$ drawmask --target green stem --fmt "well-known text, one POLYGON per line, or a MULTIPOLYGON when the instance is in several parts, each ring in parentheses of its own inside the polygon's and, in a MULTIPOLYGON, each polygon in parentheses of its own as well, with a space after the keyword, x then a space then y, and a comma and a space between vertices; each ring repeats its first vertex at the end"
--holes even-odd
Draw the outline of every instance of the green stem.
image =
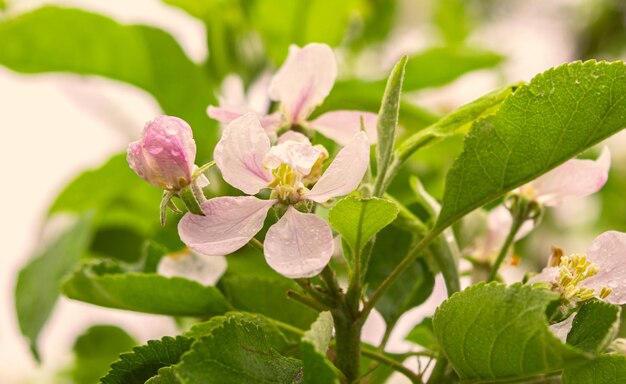
POLYGON ((362 322, 357 318, 352 315, 351 311, 345 304, 337 310, 332 310, 335 328, 336 358, 335 364, 343 373, 351 384, 356 382, 360 374, 361 338, 362 322))
POLYGON ((422 384, 423 382, 420 377, 408 368, 401 363, 381 353, 367 349, 363 349, 362 352, 363 355, 368 357, 381 363, 387 365, 391 367, 398 372, 402 373, 405 376, 414 384, 422 384))
POLYGON ((287 297, 298 302, 307 306, 319 312, 328 311, 326 310, 330 309, 313 298, 299 293, 294 291, 287 291, 287 297))
POLYGON ((445 373, 447 369, 448 362, 446 358, 441 355, 437 360, 432 372, 428 380, 428 384, 445 384, 445 373))
POLYGON ((509 232, 503 244, 491 270, 488 277, 487 282, 490 282, 495 280, 497 276, 499 269, 507 254, 511 245, 515 242, 515 237, 523 224, 527 219, 528 215, 528 211, 525 206, 520 209, 518 213, 513 213, 513 221, 509 232))
POLYGON ((181 189, 178 193, 178 195, 185 205, 188 211, 194 214, 200 215, 204 215, 197 197, 193 187, 195 183, 191 183, 193 184, 181 189))

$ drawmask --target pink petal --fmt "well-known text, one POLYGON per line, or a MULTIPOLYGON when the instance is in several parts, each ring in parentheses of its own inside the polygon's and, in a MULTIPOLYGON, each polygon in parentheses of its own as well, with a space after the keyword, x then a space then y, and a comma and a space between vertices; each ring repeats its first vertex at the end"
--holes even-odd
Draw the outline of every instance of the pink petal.
POLYGON ((303 195, 303 198, 312 200, 320 203, 329 200, 330 198, 347 194, 355 190, 359 185, 369 166, 370 153, 370 149, 366 134, 359 131, 348 145, 341 149, 334 160, 311 190, 303 195))
POLYGON ((224 256, 208 256, 197 254, 191 251, 188 251, 179 253, 167 255, 161 259, 158 265, 157 273, 167 277, 181 277, 198 282, 203 285, 215 285, 227 269, 227 262, 224 256))
POLYGON ((359 111, 345 111, 336 111, 325 113, 309 123, 311 127, 325 136, 333 140, 342 145, 347 145, 357 132, 361 131, 361 117, 363 117, 365 129, 371 146, 377 143, 377 121, 378 117, 375 113, 359 111))
POLYGON ((264 165, 272 170, 278 168, 281 164, 285 164, 302 175, 309 175, 313 166, 322 153, 320 149, 311 145, 310 142, 287 140, 272 147, 264 159, 264 165))
POLYGON ((559 276, 559 267, 545 267, 540 273, 535 275, 528 280, 528 283, 531 284, 543 282, 550 283, 555 283, 559 276))
POLYGON ((244 246, 263 226, 265 218, 269 209, 277 201, 273 200, 262 200, 252 196, 241 196, 237 197, 216 197, 201 204, 205 216, 196 215, 189 213, 185 214, 179 223, 178 228, 180 238, 189 248, 204 255, 227 255, 244 246))
MULTIPOLYGON (((497 254, 499 252, 505 241, 511 228, 513 220, 510 212, 505 206, 500 205, 488 212, 487 223, 488 232, 484 244, 483 255, 497 254)), ((532 220, 528 220, 520 228, 515 237, 515 241, 520 240, 532 231, 534 227, 534 223, 532 220)))
POLYGON ((595 276, 583 281, 583 285, 596 290, 597 294, 604 285, 612 289, 612 293, 606 298, 608 302, 621 305, 626 303, 626 233, 614 231, 608 231, 596 237, 587 250, 587 257, 589 261, 597 265, 600 270, 595 276))
POLYGON ((270 140, 261 126, 257 117, 251 112, 231 122, 223 133, 221 139, 215 147, 214 158, 217 166, 220 170, 225 181, 244 192, 251 195, 258 193, 260 189, 266 187, 271 180, 271 173, 263 165, 263 159, 270 149, 270 140))
POLYGON ((530 183, 537 191, 537 200, 542 203, 548 206, 553 206, 561 204, 563 200, 569 197, 579 197, 586 196, 598 191, 606 183, 610 166, 610 152, 606 146, 597 160, 581 159, 572 159, 530 183))
POLYGON ((279 144, 289 140, 299 142, 305 143, 309 143, 310 145, 310 141, 308 137, 301 133, 291 130, 284 132, 280 137, 279 137, 277 142, 279 143, 279 144))
POLYGON ((213 106, 209 106, 206 113, 212 118, 223 124, 228 124, 240 117, 248 113, 252 113, 256 115, 264 129, 269 133, 275 132, 280 126, 282 122, 280 114, 278 112, 268 115, 263 115, 244 107, 235 107, 221 106, 217 107, 213 106))
POLYGON ((550 329, 554 335, 558 338, 565 344, 567 337, 573 326, 573 321, 576 315, 575 313, 559 323, 554 324, 550 325, 550 329))
POLYGON ((269 90, 270 98, 281 103, 283 111, 290 122, 299 123, 304 121, 317 105, 321 104, 332 88, 337 75, 337 66, 334 55, 330 47, 324 44, 312 43, 302 48, 292 45, 289 50, 289 54, 285 62, 272 79, 269 90))
POLYGON ((333 237, 329 226, 322 218, 310 213, 302 213, 290 206, 284 216, 268 230, 264 243, 264 250, 267 263, 280 274, 290 278, 302 278, 316 276, 328 263, 333 253, 333 237))

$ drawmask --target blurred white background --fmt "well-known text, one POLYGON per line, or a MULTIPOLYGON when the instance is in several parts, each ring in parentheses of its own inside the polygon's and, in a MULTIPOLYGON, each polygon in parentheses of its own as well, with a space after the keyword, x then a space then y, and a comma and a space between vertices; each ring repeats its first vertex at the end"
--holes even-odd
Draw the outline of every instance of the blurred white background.
MULTIPOLYGON (((123 150, 128 142, 137 137, 144 123, 160 113, 159 107, 151 96, 130 86, 99 78, 57 74, 30 76, 18 75, 0 67, 0 113, 5 144, 0 152, 0 162, 3 180, 1 189, 3 250, 0 260, 0 383, 45 382, 55 369, 69 361, 71 345, 76 337, 88 324, 101 323, 120 324, 141 341, 174 333, 174 324, 168 318, 103 309, 62 299, 41 337, 41 346, 44 363, 41 368, 36 366, 18 329, 13 308, 13 290, 17 271, 36 249, 45 211, 61 188, 81 170, 98 165, 112 154, 123 150)), ((471 100, 490 90, 500 82, 528 80, 535 74, 571 59, 573 43, 567 13, 562 10, 579 1, 553 1, 517 1, 508 14, 502 16, 499 22, 477 30, 472 39, 504 54, 508 59, 499 78, 491 73, 473 73, 440 90, 424 92, 416 96, 421 103, 436 108, 450 108, 471 100)), ((96 0, 53 1, 54 4, 73 5, 110 15, 122 22, 150 24, 167 30, 177 38, 189 56, 200 61, 207 55, 202 24, 179 10, 165 5, 157 0, 110 0, 105 2, 96 0)), ((428 37, 424 28, 414 27, 398 32, 395 54, 403 54, 420 47, 428 37)), ((432 308, 423 308, 406 316, 390 344, 391 350, 401 345, 404 334, 425 313, 432 312, 432 308)), ((11 12, 16 13, 37 7, 44 2, 15 0, 11 12)), ((412 4, 405 14, 412 15, 421 11, 412 4)))

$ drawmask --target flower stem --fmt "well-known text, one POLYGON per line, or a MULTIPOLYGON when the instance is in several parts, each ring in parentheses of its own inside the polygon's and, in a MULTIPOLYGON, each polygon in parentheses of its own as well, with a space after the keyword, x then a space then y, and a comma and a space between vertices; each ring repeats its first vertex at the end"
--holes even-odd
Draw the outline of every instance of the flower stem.
POLYGON ((503 245, 492 268, 488 277, 487 282, 494 281, 498 273, 499 269, 507 254, 523 222, 515 218, 503 245))
POLYGON ((361 336, 362 322, 351 313, 352 312, 344 303, 339 309, 332 311, 335 326, 336 358, 335 364, 346 377, 349 383, 355 383, 360 374, 361 336))
POLYGON ((183 202, 189 212, 199 215, 204 215, 197 197, 193 187, 194 183, 182 189, 178 193, 178 195, 183 202))

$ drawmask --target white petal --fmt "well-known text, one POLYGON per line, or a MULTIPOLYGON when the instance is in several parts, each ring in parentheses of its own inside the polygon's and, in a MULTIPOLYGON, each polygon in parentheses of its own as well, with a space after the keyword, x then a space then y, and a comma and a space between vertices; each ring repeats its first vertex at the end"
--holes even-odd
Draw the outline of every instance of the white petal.
POLYGON ((550 329, 554 335, 558 338, 565 344, 568 335, 571 330, 573 325, 573 321, 576 315, 575 313, 564 320, 562 322, 550 325, 550 329))
POLYGON ((309 199, 318 202, 324 202, 333 197, 344 195, 354 191, 359 185, 369 166, 370 149, 365 132, 358 132, 348 145, 341 149, 334 160, 311 190, 303 195, 304 199, 309 199))
POLYGON ((587 250, 587 257, 589 261, 597 265, 600 270, 595 276, 583 281, 583 285, 596 290, 597 294, 604 285, 612 289, 612 293, 605 300, 614 304, 626 304, 626 233, 614 231, 608 231, 596 237, 587 250))
POLYGON ((262 200, 252 196, 240 196, 238 197, 217 197, 202 203, 203 216, 186 213, 179 223, 178 229, 181 240, 191 249, 204 255, 227 255, 244 246, 263 226, 265 218, 270 207, 274 204, 276 200, 262 200))
POLYGON ((264 243, 264 250, 267 263, 280 274, 290 278, 302 278, 315 276, 327 265, 333 253, 333 237, 329 226, 322 218, 310 213, 302 213, 290 206, 284 216, 268 230, 264 243))
POLYGON ((283 110, 289 121, 297 123, 304 121, 317 105, 321 104, 332 88, 337 75, 337 66, 334 55, 330 47, 324 44, 313 43, 301 48, 294 46, 290 47, 289 54, 285 62, 272 79, 269 90, 270 97, 274 100, 280 102, 283 110))
POLYGON ((222 81, 221 88, 221 92, 220 105, 241 106, 246 106, 247 102, 245 94, 245 89, 243 81, 239 75, 233 74, 228 74, 222 81))
POLYGON ((606 146, 597 160, 583 159, 572 159, 542 176, 530 184, 537 190, 537 200, 542 203, 548 206, 553 206, 561 204, 563 200, 569 197, 582 197, 596 192, 603 187, 607 180, 610 166, 610 152, 606 146))
POLYGON ((251 109, 260 113, 266 113, 269 111, 271 102, 268 91, 272 76, 270 71, 265 71, 255 79, 253 83, 250 86, 247 93, 247 104, 251 109))
POLYGON ((284 133, 278 138, 278 142, 279 144, 289 140, 299 142, 305 143, 309 143, 310 145, 310 141, 307 136, 299 132, 293 131, 294 130, 289 130, 284 133))
POLYGON ((535 275, 528 280, 528 284, 541 283, 543 282, 548 283, 555 283, 559 276, 559 267, 545 267, 539 274, 535 275))
POLYGON ((159 263, 157 270, 158 274, 168 277, 181 277, 198 282, 203 285, 213 285, 217 283, 226 270, 227 266, 226 258, 223 256, 206 256, 197 254, 191 251, 168 255, 162 258, 159 263))
MULTIPOLYGON (((487 218, 487 224, 488 230, 483 251, 484 255, 496 254, 499 252, 505 241, 511 228, 513 221, 510 211, 503 205, 500 205, 490 211, 487 218)), ((532 231, 534 227, 534 222, 531 220, 527 220, 518 231, 515 237, 515 241, 520 240, 532 231)))
POLYGON ((271 173, 263 165, 263 159, 270 149, 270 141, 255 114, 249 113, 231 122, 224 131, 221 139, 215 147, 214 158, 217 166, 220 170, 225 181, 247 194, 254 195, 271 181, 271 173))
POLYGON ((281 164, 285 164, 302 175, 308 175, 322 152, 319 148, 313 146, 308 142, 302 142, 287 140, 271 148, 264 160, 264 164, 267 168, 274 169, 278 168, 281 164))
POLYGON ((323 114, 309 123, 310 127, 331 139, 342 145, 347 145, 357 132, 361 131, 361 117, 362 117, 370 145, 377 144, 377 114, 369 112, 357 111, 334 111, 323 114))

